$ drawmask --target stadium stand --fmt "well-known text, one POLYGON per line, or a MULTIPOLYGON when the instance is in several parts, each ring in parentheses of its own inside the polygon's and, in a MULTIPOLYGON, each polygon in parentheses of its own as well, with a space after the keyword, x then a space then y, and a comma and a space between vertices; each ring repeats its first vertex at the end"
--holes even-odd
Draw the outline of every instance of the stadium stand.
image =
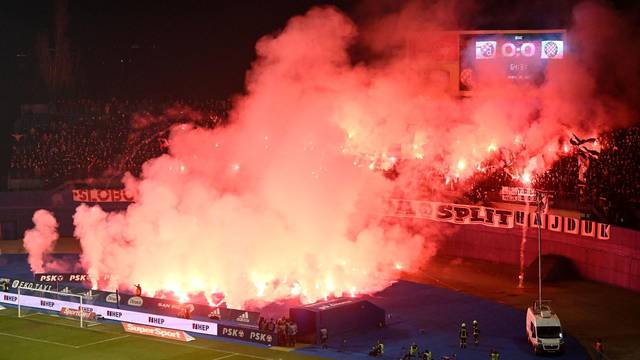
POLYGON ((159 101, 143 100, 133 101, 112 99, 108 101, 84 100, 62 101, 49 104, 22 105, 20 118, 16 121, 12 135, 13 149, 10 165, 10 190, 42 188, 50 189, 70 180, 102 177, 119 176, 127 171, 137 174, 145 161, 161 155, 166 149, 167 130, 173 125, 188 121, 202 127, 211 128, 224 123, 229 104, 224 101, 159 101))

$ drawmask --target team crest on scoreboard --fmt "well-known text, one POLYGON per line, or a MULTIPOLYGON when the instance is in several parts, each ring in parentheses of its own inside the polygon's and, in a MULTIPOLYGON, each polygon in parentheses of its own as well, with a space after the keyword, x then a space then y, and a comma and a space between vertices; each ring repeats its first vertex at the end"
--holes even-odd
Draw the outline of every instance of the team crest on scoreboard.
POLYGON ((541 52, 541 59, 562 59, 564 50, 563 41, 542 41, 541 44, 542 51, 541 52))

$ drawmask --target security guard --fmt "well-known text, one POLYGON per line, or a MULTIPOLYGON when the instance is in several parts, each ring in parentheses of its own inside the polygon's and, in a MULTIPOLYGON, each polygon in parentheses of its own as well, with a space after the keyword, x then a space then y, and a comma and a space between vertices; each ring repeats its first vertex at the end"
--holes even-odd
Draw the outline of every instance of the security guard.
POLYGON ((499 352, 497 350, 493 349, 490 352, 490 360, 499 360, 499 352))
POLYGON ((459 334, 460 344, 460 348, 466 348, 467 346, 467 328, 465 323, 463 322, 462 322, 459 334))
POLYGON ((373 347, 369 354, 369 355, 374 357, 381 356, 384 354, 384 345, 381 340, 378 340, 376 344, 373 347))
POLYGON ((409 353, 410 357, 413 358, 417 356, 418 354, 418 347, 416 343, 415 342, 410 346, 409 353))
POLYGON ((477 320, 473 320, 472 325, 472 332, 474 340, 474 345, 477 346, 479 345, 479 336, 480 332, 478 322, 477 320))
POLYGON ((432 355, 433 356, 431 351, 427 349, 427 350, 424 351, 422 355, 422 360, 431 360, 433 359, 432 355))

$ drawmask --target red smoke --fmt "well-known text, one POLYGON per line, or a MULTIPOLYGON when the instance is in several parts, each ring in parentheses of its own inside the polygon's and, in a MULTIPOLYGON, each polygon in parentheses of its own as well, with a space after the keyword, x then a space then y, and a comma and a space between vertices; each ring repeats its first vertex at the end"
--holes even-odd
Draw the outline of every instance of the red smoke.
MULTIPOLYGON (((306 302, 327 296, 379 290, 397 277, 399 269, 414 269, 434 253, 435 231, 426 228, 417 233, 402 226, 381 222, 382 199, 399 190, 406 196, 424 197, 424 184, 433 192, 446 186, 441 177, 464 179, 478 172, 483 161, 496 154, 513 158, 517 174, 524 182, 553 163, 570 133, 589 134, 627 123, 633 111, 624 104, 636 93, 633 87, 618 95, 602 83, 603 71, 600 66, 609 54, 592 49, 613 38, 622 25, 606 27, 619 18, 609 10, 591 4, 576 7, 575 23, 567 36, 574 57, 549 66, 545 83, 538 87, 497 80, 483 84, 483 96, 463 99, 448 91, 448 81, 440 66, 458 50, 442 27, 455 25, 456 15, 449 6, 419 6, 412 2, 409 7, 370 22, 363 29, 335 8, 313 8, 305 15, 292 18, 281 33, 263 37, 256 46, 258 57, 246 79, 247 94, 236 99, 229 125, 211 130, 181 126, 172 130, 169 154, 147 161, 139 178, 125 177, 127 189, 138 195, 126 212, 109 214, 97 207, 79 206, 73 220, 83 249, 82 262, 91 275, 112 274, 110 288, 141 283, 145 292, 172 291, 184 299, 191 292, 224 293, 229 304, 240 305, 249 300, 301 295, 306 302), (369 50, 372 58, 364 62, 353 61, 349 51, 354 44, 369 50), (374 170, 391 168, 402 159, 407 159, 394 182, 374 170), (604 32, 593 39, 593 32, 604 32)), ((623 61, 618 64, 609 82, 637 79, 637 62, 623 61)), ((624 36, 614 38, 612 55, 626 46, 624 36)))
POLYGON ((35 227, 25 232, 23 244, 25 249, 28 253, 28 261, 33 273, 42 272, 49 269, 47 262, 47 256, 53 251, 58 235, 57 230, 58 224, 52 213, 45 210, 37 210, 32 217, 35 227))

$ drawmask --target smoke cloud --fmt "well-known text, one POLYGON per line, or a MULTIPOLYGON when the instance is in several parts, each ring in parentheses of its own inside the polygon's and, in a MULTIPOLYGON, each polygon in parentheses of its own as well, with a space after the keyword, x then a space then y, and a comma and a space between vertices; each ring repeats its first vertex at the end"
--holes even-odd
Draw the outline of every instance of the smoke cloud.
MULTIPOLYGON (((449 181, 467 179, 481 170, 486 159, 497 158, 515 168, 515 177, 543 171, 555 161, 570 133, 589 134, 629 123, 636 113, 627 100, 638 94, 632 85, 617 93, 618 85, 637 79, 637 56, 618 63, 610 59, 631 44, 632 36, 619 37, 619 15, 594 4, 578 5, 568 39, 574 57, 549 65, 545 82, 538 86, 511 83, 497 77, 482 84, 483 96, 462 98, 448 90, 449 76, 444 65, 457 54, 457 41, 445 30, 458 25, 455 8, 443 2, 430 5, 414 2, 360 26, 333 7, 312 8, 308 13, 292 18, 281 32, 263 37, 256 45, 258 58, 247 75, 246 94, 236 98, 228 125, 211 130, 182 125, 171 130, 169 153, 147 162, 140 177, 126 176, 124 182, 137 201, 124 212, 109 214, 97 206, 80 205, 73 219, 82 247, 81 263, 91 275, 112 274, 111 282, 99 286, 109 288, 140 283, 147 294, 168 290, 183 299, 200 291, 213 302, 212 294, 223 293, 229 305, 239 306, 250 300, 267 300, 300 295, 306 302, 328 296, 374 291, 384 287, 399 276, 399 271, 415 269, 434 254, 439 231, 425 223, 418 227, 383 219, 385 198, 392 196, 443 198, 449 181), (361 47, 369 54, 365 60, 354 60, 351 49, 361 47), (606 77, 606 60, 616 64, 614 73, 606 77), (610 54, 597 49, 612 39, 610 54), (397 172, 395 176, 382 176, 381 170, 397 172)), ((155 120, 147 118, 137 121, 146 124, 155 120)))
POLYGON ((33 273, 48 271, 47 260, 47 256, 53 251, 58 235, 57 230, 58 224, 53 214, 46 210, 37 210, 34 214, 32 219, 35 227, 26 231, 24 237, 23 245, 28 254, 28 261, 33 273))

